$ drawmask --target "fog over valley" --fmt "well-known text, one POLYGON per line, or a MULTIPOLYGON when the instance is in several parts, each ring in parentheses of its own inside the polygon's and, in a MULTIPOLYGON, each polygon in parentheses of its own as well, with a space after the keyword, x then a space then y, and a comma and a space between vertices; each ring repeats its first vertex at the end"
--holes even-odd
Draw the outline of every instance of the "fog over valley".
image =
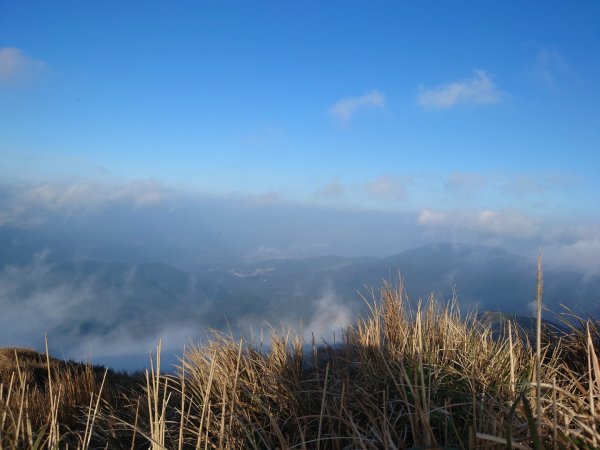
POLYGON ((128 369, 144 367, 148 352, 161 337, 170 360, 185 346, 210 338, 211 330, 264 339, 266 346, 271 330, 291 329, 301 332, 307 342, 340 339, 342 329, 367 311, 367 303, 385 281, 396 284, 401 276, 410 299, 426 299, 431 295, 448 301, 456 294, 464 311, 474 308, 531 317, 536 285, 536 262, 539 247, 544 246, 544 305, 559 313, 563 305, 585 314, 599 316, 600 272, 592 257, 597 240, 585 241, 595 230, 565 225, 561 228, 538 221, 539 233, 533 236, 515 228, 485 227, 483 223, 464 220, 438 228, 423 220, 424 212, 386 212, 358 209, 328 209, 277 200, 266 202, 246 197, 213 198, 169 190, 157 183, 144 183, 138 186, 72 185, 46 184, 2 187, 6 207, 0 229, 0 305, 0 342, 6 346, 25 346, 42 349, 46 333, 54 353, 81 360, 86 358, 128 369))

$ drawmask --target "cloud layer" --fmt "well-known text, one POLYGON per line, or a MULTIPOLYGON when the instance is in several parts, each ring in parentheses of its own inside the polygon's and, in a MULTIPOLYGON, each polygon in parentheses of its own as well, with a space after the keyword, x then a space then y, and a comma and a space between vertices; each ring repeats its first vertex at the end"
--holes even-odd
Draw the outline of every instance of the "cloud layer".
MULTIPOLYGON (((311 193, 308 202, 295 201, 273 192, 252 195, 232 194, 215 196, 174 188, 152 180, 115 184, 95 182, 52 182, 9 184, 0 185, 0 239, 14 239, 18 242, 49 242, 53 251, 69 249, 83 256, 106 259, 125 259, 129 261, 164 261, 184 268, 212 260, 232 258, 301 257, 329 254, 352 256, 382 256, 435 240, 506 245, 521 252, 553 244, 572 244, 580 240, 591 241, 599 237, 593 218, 583 216, 576 220, 558 222, 548 215, 561 203, 551 202, 567 180, 561 177, 505 178, 466 172, 456 172, 442 178, 428 193, 422 192, 432 184, 406 175, 388 174, 361 181, 347 182, 335 178, 311 193), (534 210, 529 205, 535 201, 546 202, 551 206, 541 206, 534 210), (512 199, 517 196, 525 199, 519 209, 512 199), (21 237, 11 234, 2 237, 4 230, 17 230, 21 237)), ((23 246, 14 251, 27 254, 23 246)))
POLYGON ((498 103, 501 98, 500 92, 490 76, 484 70, 475 70, 472 77, 466 79, 445 83, 431 88, 421 87, 417 99, 418 105, 427 110, 441 110, 453 108, 461 104, 480 105, 486 105, 498 103))
POLYGON ((522 238, 531 238, 541 231, 539 221, 532 217, 519 211, 511 210, 491 210, 459 211, 446 212, 429 209, 422 209, 418 216, 417 221, 420 225, 449 229, 464 230, 489 235, 522 238))

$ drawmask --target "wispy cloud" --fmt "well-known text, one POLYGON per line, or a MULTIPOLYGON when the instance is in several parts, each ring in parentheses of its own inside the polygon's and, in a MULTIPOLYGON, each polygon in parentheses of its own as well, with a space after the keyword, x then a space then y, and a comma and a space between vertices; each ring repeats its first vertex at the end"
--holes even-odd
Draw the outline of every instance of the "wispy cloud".
POLYGON ((421 225, 430 226, 438 226, 445 225, 447 222, 448 213, 425 208, 420 211, 417 217, 417 223, 421 225))
POLYGON ((68 184, 48 183, 33 187, 25 192, 22 199, 31 204, 35 204, 46 209, 65 209, 86 207, 95 208, 118 201, 130 202, 136 206, 141 206, 159 203, 165 200, 168 196, 168 189, 159 182, 154 180, 140 180, 117 186, 110 186, 92 182, 83 182, 68 184))
POLYGON ((210 301, 197 290, 191 278, 182 272, 178 272, 187 289, 179 290, 166 287, 173 309, 148 308, 133 319, 123 320, 128 316, 125 312, 133 299, 142 298, 149 304, 154 301, 148 292, 142 293, 148 275, 136 265, 114 263, 111 267, 110 282, 106 277, 106 267, 103 263, 87 261, 83 266, 85 270, 71 269, 52 258, 49 251, 41 251, 30 261, 10 261, 10 265, 0 266, 0 297, 3 307, 3 313, 0 317, 0 343, 4 346, 19 346, 38 347, 44 333, 48 333, 52 345, 58 345, 66 352, 65 356, 79 358, 92 351, 94 355, 111 355, 133 353, 145 353, 160 336, 171 345, 183 344, 193 338, 199 338, 198 322, 203 315, 197 315, 191 321, 188 313, 175 313, 177 303, 194 299, 194 303, 205 315, 212 308, 210 301), (30 319, 23 322, 24 316, 30 319))
POLYGON ((465 172, 454 172, 447 177, 444 184, 447 190, 453 191, 474 192, 479 190, 485 186, 488 180, 484 175, 475 173, 465 172))
POLYGON ((314 304, 312 308, 314 312, 308 323, 305 327, 302 333, 303 337, 308 341, 312 335, 317 342, 323 340, 331 342, 336 334, 339 336, 345 328, 355 320, 356 313, 348 302, 344 302, 335 292, 332 281, 328 280, 323 290, 322 295, 314 304))
POLYGON ((377 90, 374 90, 358 97, 346 97, 333 104, 329 110, 330 115, 343 122, 349 121, 358 111, 368 108, 385 108, 386 96, 377 90))
POLYGON ((387 175, 382 175, 365 183, 363 189, 366 194, 374 198, 382 200, 394 200, 398 201, 405 200, 408 195, 406 186, 410 180, 410 177, 402 177, 387 175))
POLYGON ((346 188, 336 176, 331 181, 317 189, 316 194, 318 197, 331 198, 343 197, 346 192, 346 188))
POLYGON ((465 230, 486 235, 525 238, 534 237, 540 228, 539 221, 532 217, 516 210, 496 210, 488 209, 465 211, 454 211, 450 212, 427 209, 422 209, 417 217, 417 224, 429 227, 438 227, 457 230, 465 230))
POLYGON ((549 191, 564 190, 570 188, 575 185, 577 180, 573 176, 557 174, 549 174, 533 176, 534 175, 525 175, 521 174, 516 176, 505 185, 505 190, 518 195, 541 195, 545 194, 549 191))
POLYGON ((541 81, 549 87, 554 87, 560 78, 570 77, 574 74, 569 64, 563 55, 559 51, 554 48, 543 48, 537 52, 534 63, 531 69, 531 73, 533 77, 541 81))
POLYGON ((285 135, 285 129, 279 126, 268 124, 260 128, 252 131, 242 137, 241 142, 244 145, 256 147, 277 143, 283 139, 285 135))
POLYGON ((484 210, 476 213, 473 222, 473 228, 478 231, 499 235, 511 235, 519 237, 529 237, 535 235, 539 228, 537 221, 533 218, 521 212, 512 210, 499 211, 489 210, 484 210))
POLYGON ((13 47, 0 48, 0 86, 24 83, 31 81, 38 77, 47 67, 43 61, 32 58, 25 54, 21 49, 13 47))
POLYGON ((566 173, 539 173, 535 174, 517 174, 507 177, 502 178, 500 177, 489 181, 489 184, 496 188, 498 192, 504 195, 509 194, 521 197, 525 196, 530 197, 540 197, 569 190, 576 186, 580 181, 576 176, 566 173))
POLYGON ((417 98, 417 102, 422 108, 430 110, 440 110, 452 108, 460 104, 483 105, 498 103, 501 98, 501 94, 497 87, 489 75, 484 70, 475 70, 472 77, 465 79, 446 83, 430 88, 421 86, 417 98))
POLYGON ((12 186, 8 185, 0 185, 0 200, 4 201, 4 206, 0 211, 0 227, 4 225, 17 226, 28 226, 40 224, 51 212, 72 213, 78 213, 82 214, 92 211, 98 211, 115 204, 121 203, 137 208, 160 204, 171 198, 173 191, 156 180, 140 180, 114 186, 90 181, 69 183, 47 182, 12 186))

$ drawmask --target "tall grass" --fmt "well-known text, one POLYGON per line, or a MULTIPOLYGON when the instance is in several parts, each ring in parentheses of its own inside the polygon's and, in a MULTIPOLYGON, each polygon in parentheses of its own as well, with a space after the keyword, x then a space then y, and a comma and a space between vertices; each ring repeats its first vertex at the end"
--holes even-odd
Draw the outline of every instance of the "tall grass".
MULTIPOLYGON (((301 336, 290 333, 272 336, 272 346, 264 352, 261 343, 239 341, 219 333, 209 343, 186 349, 176 375, 164 374, 160 366, 160 344, 149 371, 137 386, 109 394, 97 376, 49 371, 44 382, 36 385, 18 367, 10 376, 1 371, 0 402, 0 448, 72 448, 173 449, 370 449, 449 448, 596 448, 600 439, 599 418, 600 398, 599 329, 594 321, 583 319, 562 337, 543 329, 539 320, 534 344, 516 323, 508 323, 506 332, 498 333, 493 324, 473 313, 461 314, 457 300, 442 302, 432 297, 426 301, 410 302, 401 285, 385 284, 370 304, 369 314, 344 331, 342 345, 307 348, 301 336), (63 408, 80 413, 81 421, 66 421, 63 408), (68 405, 79 395, 79 410, 68 405)), ((538 289, 538 315, 541 315, 541 264, 538 289)))
POLYGON ((4 349, 0 354, 0 413, 0 449, 38 449, 45 448, 52 449, 63 448, 68 444, 77 449, 89 449, 94 425, 99 410, 106 375, 99 381, 96 373, 91 366, 56 362, 46 353, 45 369, 42 365, 41 356, 28 350, 4 349), (19 361, 19 355, 24 356, 26 361, 19 361))

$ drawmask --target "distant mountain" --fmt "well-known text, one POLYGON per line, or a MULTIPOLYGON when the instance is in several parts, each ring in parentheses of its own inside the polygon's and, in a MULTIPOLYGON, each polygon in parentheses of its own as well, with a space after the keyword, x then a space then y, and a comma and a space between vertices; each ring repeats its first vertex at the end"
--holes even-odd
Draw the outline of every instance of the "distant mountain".
MULTIPOLYGON (((509 321, 511 324, 511 329, 514 337, 518 336, 528 339, 530 343, 535 343, 537 334, 537 319, 534 317, 527 317, 497 312, 487 311, 478 315, 478 319, 483 323, 490 324, 494 337, 508 336, 509 326, 509 321)), ((557 317, 552 317, 553 321, 542 317, 541 326, 543 335, 558 336, 563 336, 569 332, 569 328, 561 321, 556 321, 557 317)))
MULTIPOLYGON (((307 333, 314 331, 318 337, 356 319, 367 307, 361 295, 369 299, 368 288, 378 289, 385 280, 396 283, 401 275, 411 299, 427 298, 431 294, 449 300, 455 291, 464 310, 476 306, 481 311, 494 311, 526 317, 531 315, 531 306, 536 294, 536 263, 495 248, 441 243, 429 245, 384 258, 350 258, 327 256, 299 259, 278 259, 221 263, 202 266, 192 274, 162 263, 127 263, 38 255, 27 260, 6 252, 0 266, 0 345, 39 347, 46 331, 52 343, 68 354, 94 348, 96 353, 123 354, 134 353, 146 348, 160 335, 175 347, 205 335, 207 327, 238 333, 263 328, 267 322, 274 326, 289 325, 307 333)), ((595 316, 600 299, 600 277, 568 272, 547 271, 544 275, 544 304, 550 309, 559 310, 561 303, 595 316)))
MULTIPOLYGON (((404 281, 404 286, 411 299, 426 298, 431 294, 446 299, 450 299, 455 291, 464 307, 477 306, 479 310, 500 310, 507 313, 531 316, 532 312, 529 304, 536 299, 537 267, 535 261, 516 256, 498 248, 442 243, 429 245, 384 258, 357 258, 323 257, 295 260, 270 260, 240 264, 236 266, 212 267, 205 270, 203 276, 208 276, 230 292, 239 295, 250 292, 272 303, 286 303, 285 299, 297 298, 308 304, 323 295, 323 290, 326 285, 347 303, 362 302, 357 292, 367 293, 366 287, 379 288, 384 280, 396 283, 400 275, 404 281)), ((561 302, 595 315, 600 301, 600 278, 571 272, 546 271, 544 275, 544 305, 552 309, 559 309, 561 302)))

